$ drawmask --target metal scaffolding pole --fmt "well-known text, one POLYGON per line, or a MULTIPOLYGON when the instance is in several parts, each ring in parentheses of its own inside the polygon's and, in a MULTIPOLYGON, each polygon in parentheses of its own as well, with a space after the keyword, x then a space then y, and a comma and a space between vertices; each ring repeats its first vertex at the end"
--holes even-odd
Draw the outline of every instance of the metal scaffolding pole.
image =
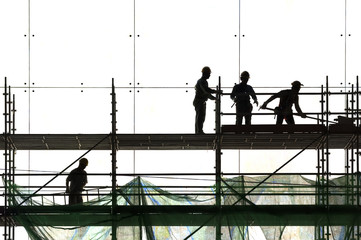
MULTIPOLYGON (((360 177, 359 160, 360 152, 359 143, 359 139, 360 135, 358 130, 356 132, 356 158, 356 175, 356 205, 360 207, 360 177)), ((356 92, 355 90, 356 98, 356 125, 357 129, 359 129, 360 125, 359 114, 359 106, 360 108, 359 101, 359 79, 357 75, 356 77, 356 92)), ((356 235, 355 233, 355 238, 359 240, 361 239, 361 235, 360 228, 359 224, 355 227, 356 235)))
MULTIPOLYGON (((345 150, 345 158, 346 164, 345 169, 346 181, 345 179, 346 193, 346 198, 345 205, 354 205, 356 200, 355 197, 355 181, 356 179, 354 167, 355 167, 355 151, 357 152, 358 147, 354 144, 357 143, 353 135, 351 146, 345 150)), ((348 95, 346 92, 346 104, 347 104, 345 109, 347 114, 346 116, 354 120, 355 113, 354 110, 354 86, 352 83, 351 94, 351 101, 348 97, 348 95)), ((346 230, 346 235, 345 239, 355 239, 355 226, 344 226, 346 230)))
POLYGON ((116 240, 117 239, 117 235, 116 231, 117 229, 116 214, 115 208, 116 209, 117 204, 116 183, 117 183, 116 176, 117 170, 116 172, 117 166, 116 162, 117 162, 116 156, 117 150, 117 139, 116 134, 117 130, 116 125, 116 97, 114 83, 114 77, 112 80, 112 114, 111 112, 112 118, 112 131, 111 135, 112 143, 112 154, 111 152, 112 158, 112 210, 112 240, 116 240))
POLYGON ((222 235, 221 228, 221 221, 222 216, 221 212, 222 206, 221 197, 222 199, 221 188, 221 157, 222 153, 221 144, 221 117, 220 119, 221 113, 221 78, 219 75, 218 87, 217 85, 216 104, 216 114, 215 119, 216 127, 215 125, 216 135, 216 162, 215 166, 216 172, 216 205, 218 210, 217 215, 216 237, 216 240, 221 240, 222 235))
MULTIPOLYGON (((323 169, 323 175, 324 173, 323 180, 326 176, 326 180, 323 183, 323 188, 325 188, 325 202, 324 204, 328 209, 329 205, 329 172, 330 174, 329 167, 329 154, 330 156, 329 147, 329 133, 327 132, 326 136, 325 145, 326 149, 325 154, 325 169, 323 169)), ((330 115, 329 106, 329 96, 330 92, 329 91, 329 87, 328 76, 326 76, 326 103, 325 101, 326 107, 326 128, 329 129, 329 113, 330 115)), ((325 230, 326 238, 328 240, 329 240, 331 235, 330 231, 330 227, 328 224, 326 227, 325 225, 326 231, 325 230)))
MULTIPOLYGON (((318 150, 317 159, 317 166, 316 191, 317 195, 316 197, 317 201, 316 204, 318 205, 327 206, 328 198, 328 190, 327 186, 328 182, 328 147, 329 127, 328 129, 329 119, 328 98, 329 94, 328 81, 328 76, 326 76, 326 90, 324 90, 324 86, 321 84, 321 110, 322 122, 326 122, 326 126, 327 132, 324 137, 318 150)), ((318 239, 328 239, 328 227, 316 224, 315 227, 316 231, 315 238, 318 239)))
MULTIPOLYGON (((359 158, 360 154, 359 143, 359 139, 360 135, 359 131, 357 131, 356 134, 356 145, 357 149, 356 156, 356 167, 357 179, 356 184, 357 182, 356 188, 357 186, 357 192, 356 197, 357 201, 356 203, 358 207, 360 204, 360 177, 359 172, 360 174, 359 158)), ((359 80, 357 75, 356 80, 356 125, 357 129, 359 129, 360 125, 359 104, 359 80)))
POLYGON ((4 178, 5 182, 4 190, 4 211, 3 213, 5 217, 4 222, 4 240, 10 240, 14 239, 15 233, 15 227, 9 209, 9 207, 13 206, 13 192, 11 188, 9 188, 10 184, 14 182, 14 178, 15 176, 14 171, 15 165, 14 163, 15 159, 15 155, 14 148, 12 144, 9 140, 9 136, 15 131, 14 123, 13 119, 15 119, 15 103, 12 99, 11 92, 11 87, 7 85, 7 79, 5 76, 4 97, 4 127, 5 127, 3 135, 4 135, 4 154, 5 174, 4 178))
POLYGON ((4 98, 4 121, 4 134, 3 132, 4 138, 4 156, 5 172, 4 201, 4 210, 3 215, 5 216, 4 223, 4 240, 7 240, 8 234, 8 223, 9 225, 8 216, 8 191, 9 191, 7 182, 8 172, 8 160, 9 156, 8 141, 8 126, 7 122, 8 118, 8 114, 7 95, 8 95, 7 90, 7 78, 5 77, 4 98))

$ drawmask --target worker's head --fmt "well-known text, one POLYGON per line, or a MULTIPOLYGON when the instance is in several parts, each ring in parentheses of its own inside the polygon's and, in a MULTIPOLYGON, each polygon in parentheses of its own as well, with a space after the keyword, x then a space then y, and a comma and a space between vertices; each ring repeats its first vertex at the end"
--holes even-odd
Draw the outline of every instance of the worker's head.
POLYGON ((299 92, 298 91, 300 90, 301 86, 303 86, 303 84, 302 84, 298 81, 297 80, 293 82, 292 83, 292 90, 299 92))
POLYGON ((210 76, 211 74, 211 70, 208 66, 204 66, 206 67, 203 67, 202 72, 202 77, 206 78, 207 80, 210 76))
POLYGON ((85 158, 81 158, 79 161, 79 167, 83 168, 84 170, 86 168, 88 164, 88 160, 85 158))
POLYGON ((247 83, 250 77, 249 72, 245 71, 244 70, 241 74, 240 79, 242 82, 247 83))

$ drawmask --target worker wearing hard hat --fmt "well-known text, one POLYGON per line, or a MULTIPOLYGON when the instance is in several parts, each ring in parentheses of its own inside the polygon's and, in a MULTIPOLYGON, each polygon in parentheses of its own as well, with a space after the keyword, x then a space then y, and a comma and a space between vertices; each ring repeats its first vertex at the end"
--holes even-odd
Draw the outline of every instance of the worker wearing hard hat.
POLYGON ((299 99, 298 94, 301 88, 302 84, 298 81, 294 81, 293 83, 292 81, 292 87, 291 89, 283 90, 273 95, 266 101, 265 101, 261 107, 261 109, 267 109, 267 104, 273 100, 277 98, 279 98, 280 99, 279 106, 275 108, 275 112, 277 115, 277 119, 276 124, 280 126, 283 122, 283 120, 285 120, 287 124, 291 125, 295 124, 295 120, 294 122, 292 107, 294 103, 295 108, 298 113, 302 118, 306 118, 307 116, 302 111, 299 105, 299 99))
POLYGON ((252 111, 253 107, 250 101, 250 98, 252 98, 255 104, 258 106, 258 102, 257 97, 252 87, 253 86, 251 86, 247 84, 250 77, 250 76, 249 72, 245 71, 243 72, 242 72, 240 77, 241 83, 235 85, 230 96, 231 99, 235 102, 236 106, 236 125, 242 125, 242 121, 244 117, 245 121, 245 125, 251 125, 252 111))
POLYGON ((198 134, 204 134, 203 129, 203 125, 205 120, 206 112, 206 102, 208 99, 215 100, 217 99, 211 94, 213 93, 217 93, 217 91, 212 89, 208 87, 208 84, 207 79, 210 77, 211 73, 211 69, 207 66, 205 66, 202 70, 202 76, 197 82, 195 86, 195 97, 193 103, 196 112, 195 125, 195 133, 198 134))

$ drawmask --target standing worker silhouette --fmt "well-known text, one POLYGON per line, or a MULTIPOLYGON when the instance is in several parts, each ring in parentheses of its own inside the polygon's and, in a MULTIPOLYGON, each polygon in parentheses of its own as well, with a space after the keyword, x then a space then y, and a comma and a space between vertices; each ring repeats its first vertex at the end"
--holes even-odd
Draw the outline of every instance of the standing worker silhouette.
POLYGON ((202 76, 197 82, 195 86, 195 90, 196 92, 195 97, 193 103, 196 112, 195 125, 195 133, 198 134, 204 134, 203 129, 203 125, 205 120, 206 112, 206 101, 209 99, 213 100, 217 99, 210 93, 216 93, 217 91, 212 89, 208 87, 208 83, 207 80, 210 76, 211 74, 211 70, 209 67, 205 66, 202 70, 202 76))
POLYGON ((71 171, 66 180, 66 193, 69 193, 69 205, 77 204, 79 203, 83 203, 82 194, 83 189, 87 183, 87 174, 85 170, 84 170, 87 166, 89 161, 85 158, 81 158, 79 162, 79 166, 73 170, 71 171), (69 185, 69 181, 70 183, 70 188, 69 185))
POLYGON ((247 85, 248 81, 250 77, 249 73, 247 71, 243 71, 245 72, 242 72, 240 77, 241 83, 235 85, 230 96, 233 101, 235 102, 236 106, 236 125, 242 125, 243 116, 245 119, 245 125, 251 125, 251 119, 252 115, 251 114, 253 107, 250 101, 250 95, 254 101, 254 102, 258 107, 258 103, 256 95, 253 89, 250 85, 247 85))
POLYGON ((287 90, 283 90, 273 95, 266 101, 265 101, 261 107, 262 109, 266 109, 267 108, 267 104, 276 98, 280 98, 279 106, 275 108, 275 112, 277 115, 277 119, 276 123, 277 125, 281 125, 282 124, 284 119, 285 119, 286 123, 290 125, 294 125, 295 123, 293 116, 292 106, 295 105, 295 108, 298 113, 302 118, 306 118, 307 116, 302 111, 299 105, 299 99, 298 94, 301 88, 302 84, 298 81, 294 81, 293 83, 292 81, 292 88, 287 90))

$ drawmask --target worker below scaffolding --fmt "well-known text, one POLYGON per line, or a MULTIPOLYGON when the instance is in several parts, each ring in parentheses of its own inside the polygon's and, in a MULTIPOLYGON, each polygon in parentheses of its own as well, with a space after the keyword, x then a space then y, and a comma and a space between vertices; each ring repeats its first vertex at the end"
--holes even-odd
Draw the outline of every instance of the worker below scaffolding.
POLYGON ((66 193, 69 193, 69 205, 83 203, 82 194, 83 189, 87 183, 87 173, 84 169, 86 168, 88 164, 88 160, 86 158, 82 158, 79 162, 79 166, 71 171, 66 180, 66 193), (70 188, 69 185, 69 181, 70 183, 70 188))
POLYGON ((235 102, 236 106, 236 125, 242 125, 243 116, 245 119, 245 125, 251 125, 251 119, 252 115, 251 114, 253 107, 250 101, 250 95, 255 103, 258 107, 258 103, 256 95, 252 87, 253 86, 247 85, 247 84, 250 77, 249 73, 247 71, 243 71, 245 72, 242 72, 240 77, 241 83, 235 85, 230 96, 233 101, 235 102))
POLYGON ((203 129, 203 125, 205 120, 206 112, 206 102, 208 99, 215 100, 217 99, 210 93, 217 93, 217 91, 212 89, 208 87, 208 84, 207 79, 210 77, 211 73, 211 69, 207 66, 205 66, 202 70, 202 76, 197 82, 195 86, 195 90, 196 92, 195 97, 193 103, 196 112, 195 125, 195 133, 198 134, 204 134, 203 129))
POLYGON ((285 118, 286 123, 290 125, 294 125, 295 123, 293 116, 292 106, 295 105, 295 108, 298 113, 302 118, 306 118, 307 116, 302 111, 299 105, 299 99, 298 94, 301 88, 302 84, 298 81, 294 81, 293 83, 292 81, 292 87, 291 89, 283 90, 273 95, 266 101, 265 101, 261 107, 261 109, 265 109, 274 110, 277 116, 276 124, 279 125, 283 124, 282 123, 285 118), (267 104, 276 98, 280 98, 279 106, 274 109, 267 108, 267 104))

